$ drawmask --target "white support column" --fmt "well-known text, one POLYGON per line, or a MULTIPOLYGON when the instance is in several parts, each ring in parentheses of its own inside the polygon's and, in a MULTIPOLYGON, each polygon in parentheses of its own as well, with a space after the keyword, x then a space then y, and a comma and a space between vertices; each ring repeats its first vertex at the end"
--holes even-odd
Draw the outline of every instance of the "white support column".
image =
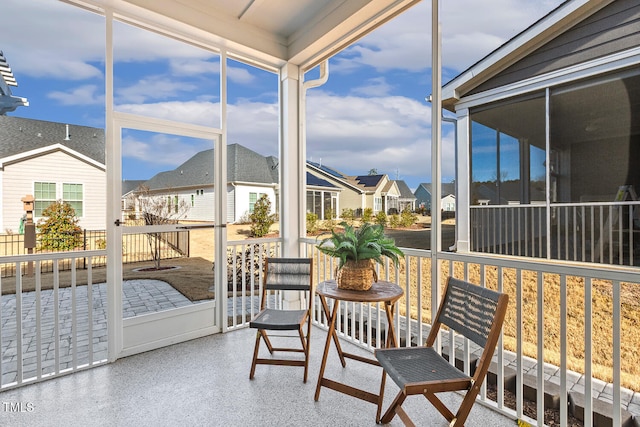
POLYGON ((294 257, 300 255, 299 237, 303 235, 305 224, 303 220, 305 209, 304 197, 306 182, 304 149, 301 136, 302 132, 301 101, 299 67, 288 63, 280 71, 280 145, 279 149, 280 195, 281 199, 280 208, 280 234, 283 239, 282 255, 286 257, 290 256, 294 257))
MULTIPOLYGON (((304 147, 302 136, 303 129, 302 120, 300 72, 298 66, 287 64, 280 71, 280 144, 279 151, 280 199, 280 234, 283 240, 282 247, 282 256, 287 257, 301 256, 299 238, 303 236, 305 224, 303 220, 305 209, 304 196, 306 184, 304 147)), ((301 305, 300 292, 289 291, 285 292, 283 305, 284 309, 299 309, 301 305)))
POLYGON ((456 211, 460 214, 456 216, 457 233, 458 233, 456 245, 458 253, 468 253, 470 249, 470 239, 471 235, 470 222, 470 202, 471 198, 470 187, 470 179, 465 172, 470 170, 470 136, 469 132, 470 126, 469 110, 465 109, 460 111, 456 111, 457 115, 457 171, 462 172, 456 177, 456 181, 458 193, 456 197, 456 211))

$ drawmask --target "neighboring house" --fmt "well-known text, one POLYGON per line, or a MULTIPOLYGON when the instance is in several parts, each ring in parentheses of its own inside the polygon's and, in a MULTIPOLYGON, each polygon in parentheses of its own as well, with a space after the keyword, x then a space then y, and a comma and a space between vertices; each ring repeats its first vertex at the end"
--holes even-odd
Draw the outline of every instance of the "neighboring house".
MULTIPOLYGON (((600 217, 597 209, 591 208, 596 202, 613 202, 612 196, 625 185, 640 189, 640 6, 638 0, 589 1, 569 0, 446 84, 442 90, 442 106, 456 115, 458 125, 457 164, 459 181, 457 199, 459 214, 470 217, 470 236, 460 235, 459 251, 478 244, 477 250, 502 250, 514 246, 512 238, 528 242, 549 236, 549 241, 536 256, 551 257, 573 257, 577 260, 599 260, 599 254, 589 255, 593 244, 589 236, 616 236, 614 229, 592 230, 588 227, 614 227, 616 218, 600 217), (489 223, 485 219, 501 213, 509 212, 509 219, 489 223), (502 241, 492 241, 493 236, 501 236, 502 241), (496 188, 487 188, 488 181, 496 188)), ((622 219, 629 217, 633 206, 620 206, 622 219)), ((614 249, 630 250, 621 244, 614 249)), ((634 263, 633 257, 626 257, 626 262, 634 263)))
POLYGON ((372 208, 374 215, 381 211, 388 214, 400 212, 401 192, 397 181, 390 180, 388 176, 379 174, 371 175, 349 176, 334 169, 318 163, 307 161, 307 172, 325 180, 342 190, 338 194, 340 210, 338 216, 345 209, 352 209, 356 215, 362 215, 365 208, 372 208))
POLYGON ((128 219, 131 215, 131 220, 136 218, 137 205, 136 204, 137 194, 140 190, 141 186, 144 184, 145 180, 123 180, 121 190, 122 188, 121 208, 123 213, 122 220, 128 219))
MULTIPOLYGON (((248 220, 249 214, 252 213, 256 202, 262 195, 266 195, 271 202, 271 213, 276 213, 279 207, 278 203, 279 181, 278 160, 272 156, 266 157, 239 144, 230 144, 227 148, 227 180, 225 187, 227 202, 227 223, 234 223, 248 220)), ((198 153, 173 170, 161 172, 142 184, 150 196, 166 197, 177 205, 186 204, 188 210, 178 219, 192 221, 214 221, 214 149, 209 149, 198 153)), ((339 188, 324 180, 307 173, 307 190, 308 210, 318 214, 318 218, 324 218, 324 212, 330 208, 336 210, 339 188)), ((123 201, 123 206, 130 206, 123 201)))
MULTIPOLYGON (((441 183, 441 210, 449 212, 456 212, 456 192, 455 183, 441 183)), ((425 209, 430 212, 431 210, 431 203, 432 187, 430 183, 420 183, 414 192, 416 199, 417 207, 425 209)))
POLYGON ((57 200, 67 201, 74 207, 81 227, 85 229, 106 229, 105 196, 106 192, 105 141, 103 129, 0 115, 0 188, 2 203, 0 221, 4 232, 18 232, 21 219, 25 213, 21 199, 31 193, 35 198, 34 221, 39 221, 43 210, 51 203, 57 200))
POLYGON ((398 200, 398 208, 400 212, 401 212, 407 208, 412 211, 414 211, 416 207, 416 197, 408 186, 405 181, 401 180, 394 180, 397 186, 400 193, 398 200))
MULTIPOLYGON (((340 217, 344 209, 352 209, 356 214, 361 214, 366 204, 365 190, 357 185, 349 181, 347 176, 334 169, 318 163, 307 161, 306 163, 307 173, 314 177, 330 183, 334 187, 341 190, 337 193, 336 212, 337 216, 340 217)), ((307 212, 310 212, 310 206, 313 206, 308 199, 307 202, 307 212)))

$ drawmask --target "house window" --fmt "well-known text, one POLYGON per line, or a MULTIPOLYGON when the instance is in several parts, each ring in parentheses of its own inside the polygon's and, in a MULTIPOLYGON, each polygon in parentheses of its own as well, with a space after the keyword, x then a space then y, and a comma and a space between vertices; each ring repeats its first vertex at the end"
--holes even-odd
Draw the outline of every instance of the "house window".
POLYGON ((34 194, 35 198, 34 209, 34 216, 41 217, 43 212, 48 206, 56 201, 56 184, 47 182, 35 182, 34 185, 34 194))
POLYGON ((267 194, 263 193, 256 193, 253 192, 249 193, 249 212, 252 213, 254 212, 255 205, 258 199, 267 194))
POLYGON ((174 197, 174 212, 177 214, 179 210, 179 199, 177 195, 175 196, 174 197))
POLYGON ((194 202, 194 196, 192 193, 191 198, 191 207, 194 207, 195 203, 194 202))
POLYGON ((382 198, 380 197, 375 197, 374 200, 374 212, 378 212, 382 210, 382 198))
POLYGON ((63 183, 63 201, 69 203, 75 211, 76 216, 81 217, 83 216, 83 184, 77 184, 63 183))

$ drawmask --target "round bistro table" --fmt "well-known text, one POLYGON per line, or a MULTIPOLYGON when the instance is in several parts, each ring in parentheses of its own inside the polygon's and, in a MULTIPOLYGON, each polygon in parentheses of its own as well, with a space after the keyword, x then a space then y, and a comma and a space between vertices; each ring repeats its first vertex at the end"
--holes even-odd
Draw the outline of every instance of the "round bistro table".
POLYGON ((336 280, 321 281, 316 288, 316 293, 319 297, 324 313, 330 321, 315 394, 315 401, 319 400, 320 391, 322 386, 326 387, 345 394, 350 395, 377 405, 376 422, 379 422, 383 397, 385 375, 383 374, 379 395, 325 378, 324 373, 330 346, 333 341, 342 365, 346 367, 346 358, 373 365, 380 366, 377 360, 345 352, 341 348, 335 327, 336 318, 339 310, 340 302, 383 303, 388 323, 388 328, 384 347, 397 347, 397 343, 393 320, 394 316, 396 303, 404 293, 398 285, 385 281, 374 282, 369 290, 363 291, 338 288, 336 280), (335 303, 331 312, 326 298, 334 299, 335 303))

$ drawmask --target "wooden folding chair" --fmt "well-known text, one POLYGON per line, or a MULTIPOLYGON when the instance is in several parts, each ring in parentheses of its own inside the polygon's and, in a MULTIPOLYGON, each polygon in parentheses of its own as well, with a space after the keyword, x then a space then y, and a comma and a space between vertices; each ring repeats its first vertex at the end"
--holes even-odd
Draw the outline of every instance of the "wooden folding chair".
MULTIPOLYGON (((401 390, 381 419, 381 423, 389 423, 397 413, 405 424, 410 426, 414 425, 401 406, 407 397, 413 395, 423 395, 450 422, 450 426, 463 426, 474 403, 486 375, 499 338, 507 307, 508 295, 484 288, 453 278, 449 278, 441 304, 425 345, 420 347, 378 349, 375 354, 384 371, 381 387, 382 396, 385 382, 385 375, 389 375, 401 390), (433 346, 443 324, 482 347, 483 352, 471 377, 443 358, 433 346), (435 394, 449 391, 467 391, 456 414, 452 413, 435 394)), ((455 358, 455 352, 452 348, 449 353, 455 358)))
POLYGON ((261 311, 250 323, 250 327, 257 329, 255 345, 250 375, 250 379, 253 379, 257 364, 298 366, 304 366, 304 383, 307 381, 309 354, 309 343, 311 327, 311 314, 313 297, 312 258, 266 258, 264 270, 265 271, 261 300, 261 311), (276 308, 266 308, 267 299, 271 291, 302 291, 306 293, 305 300, 306 308, 298 310, 287 310, 276 308), (280 331, 298 331, 301 347, 275 347, 269 338, 268 331, 272 331, 271 336, 281 340, 295 338, 295 335, 275 335, 280 331), (304 353, 304 359, 284 358, 259 358, 259 348, 261 340, 263 340, 272 356, 276 352, 287 352, 304 353), (306 333, 304 328, 306 322, 306 333))

